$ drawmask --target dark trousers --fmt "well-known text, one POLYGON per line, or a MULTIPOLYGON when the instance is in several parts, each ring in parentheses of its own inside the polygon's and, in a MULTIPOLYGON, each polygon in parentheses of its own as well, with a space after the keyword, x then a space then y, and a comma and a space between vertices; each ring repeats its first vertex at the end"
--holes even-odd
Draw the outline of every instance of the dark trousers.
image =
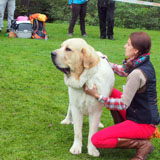
POLYGON ((87 3, 83 3, 85 4, 72 4, 72 19, 71 19, 68 32, 71 33, 73 33, 73 30, 78 17, 79 15, 80 21, 80 28, 82 36, 84 34, 86 34, 85 27, 85 19, 87 8, 87 3))
POLYGON ((109 36, 115 34, 113 33, 114 23, 114 16, 115 2, 111 2, 111 3, 106 6, 108 7, 102 7, 98 6, 99 24, 100 22, 100 36, 106 37, 106 24, 107 26, 107 35, 109 36))

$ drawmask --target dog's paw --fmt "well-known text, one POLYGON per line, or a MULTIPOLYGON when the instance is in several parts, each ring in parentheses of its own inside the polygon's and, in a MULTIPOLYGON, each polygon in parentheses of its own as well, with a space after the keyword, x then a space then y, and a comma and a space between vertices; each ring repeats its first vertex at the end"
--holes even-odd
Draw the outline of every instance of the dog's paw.
POLYGON ((99 121, 99 126, 97 127, 101 128, 104 128, 104 125, 100 122, 99 121))
POLYGON ((71 120, 65 119, 61 121, 61 124, 68 124, 66 125, 70 124, 74 124, 73 123, 71 120))
POLYGON ((73 154, 81 154, 81 146, 77 145, 73 145, 70 149, 70 152, 73 154))
POLYGON ((88 148, 88 154, 95 157, 99 157, 100 153, 99 152, 96 148, 97 147, 90 147, 92 148, 88 148))

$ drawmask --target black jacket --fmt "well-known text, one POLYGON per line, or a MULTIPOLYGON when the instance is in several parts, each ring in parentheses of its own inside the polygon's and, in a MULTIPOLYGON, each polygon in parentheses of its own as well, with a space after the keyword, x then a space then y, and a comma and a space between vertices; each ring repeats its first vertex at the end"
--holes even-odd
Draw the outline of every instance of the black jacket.
POLYGON ((151 124, 158 125, 160 121, 160 119, 157 104, 157 99, 156 84, 156 80, 155 71, 152 65, 152 64, 149 59, 135 68, 138 68, 143 72, 147 79, 147 81, 145 87, 137 92, 134 97, 132 101, 130 106, 128 108, 126 114, 127 119, 130 120, 134 121, 138 123, 145 124, 151 124))
POLYGON ((98 6, 101 7, 107 7, 108 5, 108 4, 112 3, 116 3, 112 1, 114 0, 98 0, 98 6))

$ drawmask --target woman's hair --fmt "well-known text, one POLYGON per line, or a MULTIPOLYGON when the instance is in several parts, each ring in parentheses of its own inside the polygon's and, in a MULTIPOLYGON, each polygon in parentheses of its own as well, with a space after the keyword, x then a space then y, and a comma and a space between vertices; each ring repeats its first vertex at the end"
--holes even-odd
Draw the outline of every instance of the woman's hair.
MULTIPOLYGON (((138 51, 138 56, 134 58, 137 58, 143 54, 148 53, 150 52, 151 46, 151 41, 150 37, 147 33, 143 32, 134 32, 130 34, 130 38, 132 46, 136 49, 138 49, 139 53, 138 51)), ((133 61, 129 61, 127 62, 126 63, 126 69, 129 71, 131 71, 133 67, 133 61)))
POLYGON ((134 32, 130 34, 130 37, 131 43, 134 48, 139 50, 138 56, 139 55, 146 53, 150 53, 149 52, 151 48, 151 41, 150 37, 147 33, 143 32, 134 32))

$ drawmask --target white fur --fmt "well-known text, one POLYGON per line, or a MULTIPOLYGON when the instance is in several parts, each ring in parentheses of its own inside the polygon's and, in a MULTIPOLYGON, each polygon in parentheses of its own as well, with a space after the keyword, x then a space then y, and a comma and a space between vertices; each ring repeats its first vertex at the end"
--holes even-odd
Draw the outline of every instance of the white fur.
MULTIPOLYGON (((89 125, 88 146, 88 154, 93 156, 98 157, 100 153, 99 152, 92 143, 91 140, 92 135, 97 131, 99 122, 102 128, 103 126, 100 122, 101 113, 102 113, 103 104, 99 103, 96 99, 88 95, 87 96, 83 90, 83 88, 84 84, 88 86, 91 90, 93 88, 94 84, 96 84, 98 91, 98 93, 104 95, 102 96, 108 97, 112 90, 114 83, 114 74, 109 64, 106 59, 101 58, 99 63, 96 67, 89 69, 85 69, 83 73, 81 74, 80 79, 81 80, 77 80, 73 77, 67 77, 65 74, 64 79, 65 83, 68 87, 69 99, 69 105, 68 112, 66 118, 60 123, 65 124, 72 124, 72 120, 73 120, 74 130, 74 141, 70 151, 73 154, 80 154, 82 151, 82 131, 83 115, 88 115, 89 117, 89 125)), ((98 51, 98 55, 101 56, 101 55, 98 51)))

